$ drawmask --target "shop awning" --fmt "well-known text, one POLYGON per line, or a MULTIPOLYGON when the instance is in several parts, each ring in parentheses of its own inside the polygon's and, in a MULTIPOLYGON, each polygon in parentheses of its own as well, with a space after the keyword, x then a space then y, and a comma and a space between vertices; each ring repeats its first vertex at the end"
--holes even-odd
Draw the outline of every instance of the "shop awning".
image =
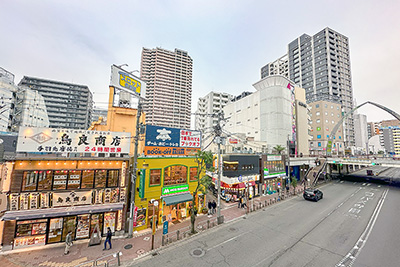
POLYGON ((48 218, 65 216, 69 216, 83 214, 89 214, 94 213, 107 212, 121 210, 123 207, 123 203, 113 203, 111 204, 88 205, 86 206, 75 206, 59 208, 53 208, 41 209, 29 210, 11 211, 7 211, 0 219, 4 221, 17 220, 23 220, 44 218, 48 218))
POLYGON ((166 205, 173 205, 193 200, 193 196, 189 193, 182 193, 184 194, 180 194, 169 196, 163 197, 163 201, 165 201, 166 205))

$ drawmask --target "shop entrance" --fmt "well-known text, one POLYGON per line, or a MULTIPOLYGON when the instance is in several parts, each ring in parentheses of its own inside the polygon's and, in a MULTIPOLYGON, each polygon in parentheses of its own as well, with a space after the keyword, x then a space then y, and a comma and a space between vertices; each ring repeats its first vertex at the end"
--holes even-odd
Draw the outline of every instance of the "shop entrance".
POLYGON ((165 205, 163 207, 163 220, 166 220, 175 224, 180 222, 184 219, 188 217, 189 215, 190 206, 192 205, 192 201, 187 201, 189 202, 177 203, 179 204, 165 205))

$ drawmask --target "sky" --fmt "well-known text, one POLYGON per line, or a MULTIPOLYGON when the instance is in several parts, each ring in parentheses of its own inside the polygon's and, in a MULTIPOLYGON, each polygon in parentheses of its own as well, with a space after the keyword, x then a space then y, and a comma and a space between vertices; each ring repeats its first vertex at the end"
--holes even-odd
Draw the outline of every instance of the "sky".
MULTIPOLYGON (((100 0, 70 0, 66 1, 46 0, 0 0, 0 66, 15 75, 15 83, 19 83, 23 75, 86 85, 92 91, 96 107, 107 107, 111 65, 129 64, 125 69, 129 71, 140 70, 141 49, 160 47, 172 51, 176 48, 187 51, 193 60, 192 111, 196 110, 198 98, 214 91, 238 95, 244 91, 255 91, 253 84, 261 79, 260 68, 285 54, 289 43, 304 33, 312 36, 327 26, 349 38, 351 68, 354 100, 359 104, 370 101, 383 105, 399 113, 400 90, 397 86, 400 75, 400 21, 398 17, 400 1, 384 0, 376 1, 366 0, 304 1, 286 0, 277 1, 263 0, 148 0, 144 1, 100 0)), ((368 121, 379 121, 393 117, 370 104, 359 109, 359 113, 366 114, 368 121)))

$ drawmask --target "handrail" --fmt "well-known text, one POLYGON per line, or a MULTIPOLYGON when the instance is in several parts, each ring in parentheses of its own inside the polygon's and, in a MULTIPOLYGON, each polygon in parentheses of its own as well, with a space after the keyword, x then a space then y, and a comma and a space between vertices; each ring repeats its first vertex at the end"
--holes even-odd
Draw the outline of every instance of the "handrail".
POLYGON ((108 266, 109 262, 110 262, 113 260, 117 260, 117 265, 119 266, 121 265, 120 260, 120 256, 122 256, 122 252, 120 251, 118 251, 118 252, 102 256, 102 257, 97 258, 93 260, 87 261, 80 264, 74 266, 74 267, 89 266, 89 264, 91 264, 90 266, 98 266, 98 261, 102 260, 109 257, 113 257, 109 260, 107 260, 105 266, 108 266))

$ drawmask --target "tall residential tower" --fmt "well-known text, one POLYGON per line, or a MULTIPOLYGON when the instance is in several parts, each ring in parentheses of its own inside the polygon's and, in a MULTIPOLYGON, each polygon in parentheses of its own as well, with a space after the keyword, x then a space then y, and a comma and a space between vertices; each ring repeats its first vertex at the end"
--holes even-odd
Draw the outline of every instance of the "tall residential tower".
MULTIPOLYGON (((347 37, 329 28, 325 28, 316 34, 311 36, 304 34, 289 43, 287 54, 288 59, 282 57, 278 60, 264 66, 261 70, 261 78, 271 75, 267 70, 273 66, 278 64, 280 69, 284 70, 288 67, 288 78, 306 90, 306 97, 307 103, 322 101, 327 101, 332 103, 341 105, 342 112, 347 113, 353 108, 353 92, 350 65, 349 46, 349 41, 347 37)), ((355 146, 354 125, 353 116, 349 116, 344 123, 344 134, 346 146, 355 146)), ((286 75, 283 72, 279 74, 286 75)))
POLYGON ((175 49, 175 51, 171 51, 160 48, 151 49, 143 48, 141 62, 141 77, 146 83, 146 100, 143 107, 146 114, 146 123, 148 124, 168 127, 185 128, 189 129, 191 125, 191 107, 192 85, 192 69, 193 61, 186 51, 175 49))

